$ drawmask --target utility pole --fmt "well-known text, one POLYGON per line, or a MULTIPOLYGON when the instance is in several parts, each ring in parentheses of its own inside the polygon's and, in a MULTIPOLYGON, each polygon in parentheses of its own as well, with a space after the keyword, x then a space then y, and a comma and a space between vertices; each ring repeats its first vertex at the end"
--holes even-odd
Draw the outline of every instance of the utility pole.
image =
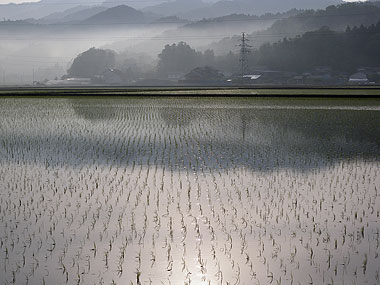
POLYGON ((250 52, 250 48, 251 46, 246 43, 250 41, 246 38, 246 34, 243 32, 242 34, 241 43, 239 44, 240 48, 240 54, 239 59, 241 71, 241 76, 247 75, 246 74, 248 70, 248 55, 250 52))

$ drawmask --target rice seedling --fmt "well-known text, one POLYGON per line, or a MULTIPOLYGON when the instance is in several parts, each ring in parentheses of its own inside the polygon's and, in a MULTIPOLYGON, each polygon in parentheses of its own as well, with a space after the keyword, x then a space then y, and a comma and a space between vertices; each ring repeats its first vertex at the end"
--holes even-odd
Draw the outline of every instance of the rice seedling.
POLYGON ((1 98, 0 103, 0 283, 27 284, 311 284, 356 283, 379 284, 379 220, 380 150, 376 141, 379 131, 375 128, 367 135, 365 127, 374 118, 379 118, 378 102, 359 103, 335 102, 324 106, 319 100, 308 102, 256 99, 192 99, 108 98, 68 99, 64 98, 22 99, 1 98), (335 119, 344 132, 335 127, 335 122, 324 120, 323 116, 335 119), (345 117, 334 116, 338 111, 350 113, 345 117), (366 137, 355 138, 356 132, 366 137), (371 112, 371 120, 367 118, 366 112, 371 112))

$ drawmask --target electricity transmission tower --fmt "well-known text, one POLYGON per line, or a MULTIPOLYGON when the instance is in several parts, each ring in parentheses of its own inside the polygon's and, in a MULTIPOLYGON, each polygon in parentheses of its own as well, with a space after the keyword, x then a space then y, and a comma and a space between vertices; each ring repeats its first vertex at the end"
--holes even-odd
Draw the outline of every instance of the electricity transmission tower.
POLYGON ((241 76, 243 76, 247 74, 248 68, 248 55, 250 52, 250 50, 251 46, 246 42, 250 42, 249 41, 246 37, 246 35, 243 31, 239 46, 240 48, 240 54, 239 59, 241 71, 241 76))

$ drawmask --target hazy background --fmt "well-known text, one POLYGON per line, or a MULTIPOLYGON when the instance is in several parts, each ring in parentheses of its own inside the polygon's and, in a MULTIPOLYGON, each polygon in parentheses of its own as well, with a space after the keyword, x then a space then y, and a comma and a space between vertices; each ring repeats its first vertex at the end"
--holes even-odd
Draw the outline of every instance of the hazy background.
MULTIPOLYGON (((43 0, 35 3, 7 4, 9 1, 0 1, 0 85, 15 84, 19 85, 30 84, 34 81, 58 79, 65 75, 78 55, 92 48, 112 50, 115 54, 115 62, 112 67, 117 68, 132 80, 144 78, 159 78, 160 55, 166 46, 184 42, 192 49, 199 53, 203 53, 208 50, 210 60, 199 65, 211 65, 225 74, 232 74, 238 70, 239 40, 242 32, 247 32, 253 51, 265 44, 302 35, 307 32, 319 30, 322 26, 329 26, 330 30, 342 32, 349 26, 374 25, 380 20, 380 12, 371 8, 356 7, 335 9, 325 9, 331 5, 349 5, 340 0, 258 0, 206 1, 198 0, 156 1, 152 0, 128 1, 111 0, 105 1, 87 0, 64 1, 60 0, 43 0)), ((166 77, 173 73, 178 77, 192 69, 189 67, 182 70, 168 70, 166 77)), ((376 8, 379 2, 371 2, 376 8)))

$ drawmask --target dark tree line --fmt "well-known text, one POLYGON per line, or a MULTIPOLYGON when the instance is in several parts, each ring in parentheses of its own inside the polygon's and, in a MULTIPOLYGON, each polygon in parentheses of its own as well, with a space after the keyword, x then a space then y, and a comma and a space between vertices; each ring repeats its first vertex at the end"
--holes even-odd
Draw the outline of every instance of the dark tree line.
POLYGON ((279 42, 272 44, 265 44, 252 54, 251 62, 256 65, 264 65, 273 69, 293 71, 300 72, 310 70, 318 66, 328 66, 338 71, 344 71, 351 72, 356 70, 357 68, 365 66, 380 67, 380 20, 376 25, 372 25, 368 27, 361 26, 352 28, 348 27, 345 32, 336 32, 332 31, 327 27, 323 27, 317 31, 306 33, 302 36, 290 39, 286 38, 279 42))
POLYGON ((268 31, 270 33, 280 34, 283 33, 297 33, 302 34, 309 31, 317 30, 323 26, 328 26, 331 30, 338 31, 344 31, 347 26, 357 26, 363 24, 365 27, 378 22, 380 18, 380 2, 369 2, 360 2, 346 3, 339 5, 331 5, 322 10, 307 10, 290 17, 276 21, 268 31))
MULTIPOLYGON (((319 30, 322 26, 328 26, 331 30, 343 32, 349 26, 353 27, 362 25, 367 26, 377 23, 380 19, 380 1, 374 2, 364 2, 346 3, 339 5, 335 5, 329 6, 322 10, 298 10, 296 14, 276 21, 270 28, 252 33, 248 33, 248 38, 253 39, 250 43, 254 48, 258 48, 264 44, 277 42, 285 37, 293 37, 303 34, 307 32, 319 30)), ((220 54, 227 50, 234 50, 237 41, 239 41, 239 36, 234 36, 209 45, 216 53, 220 54)))
MULTIPOLYGON (((376 25, 353 27, 347 27, 346 32, 338 32, 330 30, 329 27, 325 26, 316 31, 304 33, 306 34, 292 38, 286 38, 276 43, 271 44, 269 43, 263 45, 258 49, 252 51, 249 57, 249 65, 251 70, 258 66, 263 66, 275 70, 279 70, 299 72, 311 71, 317 67, 324 66, 329 67, 338 72, 353 72, 362 67, 380 67, 380 20, 376 25)), ((231 73, 237 72, 239 67, 238 55, 231 52, 223 56, 215 56, 213 52, 209 50, 203 53, 195 50, 185 43, 167 45, 159 56, 158 71, 159 74, 166 74, 172 72, 187 72, 196 67, 209 65, 224 72, 231 73)))
POLYGON ((213 65, 215 58, 213 50, 206 50, 204 53, 197 51, 184 42, 179 42, 178 44, 166 45, 162 51, 158 56, 159 60, 157 68, 157 73, 163 76, 174 73, 184 73, 188 72, 194 68, 203 65, 213 65))
POLYGON ((211 66, 226 72, 232 72, 237 69, 238 61, 237 55, 231 52, 223 56, 215 56, 213 50, 207 50, 203 52, 197 51, 184 42, 179 42, 178 44, 166 45, 162 51, 158 56, 159 60, 157 68, 157 72, 159 76, 163 77, 173 73, 187 73, 196 67, 205 66, 211 66))
POLYGON ((113 68, 115 65, 115 57, 116 53, 111 50, 106 50, 100 49, 92 48, 78 55, 74 60, 71 66, 67 71, 69 77, 78 77, 89 78, 95 75, 100 75, 109 68, 113 68))
MULTIPOLYGON (((338 72, 354 72, 361 67, 380 67, 380 20, 376 25, 353 27, 347 27, 346 32, 338 32, 330 30, 327 26, 323 27, 316 31, 308 32, 303 35, 292 38, 286 38, 276 43, 268 43, 251 52, 249 58, 249 66, 252 71, 259 66, 275 70, 299 72, 311 71, 317 67, 326 66, 338 72)), ((183 75, 198 67, 210 66, 219 70, 226 74, 239 72, 239 55, 231 52, 223 56, 216 56, 212 50, 207 50, 203 52, 197 51, 184 42, 179 42, 178 44, 166 45, 158 57, 156 76, 160 78, 166 78, 172 74, 183 75)), ((72 77, 89 77, 100 74, 107 69, 115 66, 115 52, 108 50, 102 50, 93 48, 77 56, 67 74, 72 77)))

